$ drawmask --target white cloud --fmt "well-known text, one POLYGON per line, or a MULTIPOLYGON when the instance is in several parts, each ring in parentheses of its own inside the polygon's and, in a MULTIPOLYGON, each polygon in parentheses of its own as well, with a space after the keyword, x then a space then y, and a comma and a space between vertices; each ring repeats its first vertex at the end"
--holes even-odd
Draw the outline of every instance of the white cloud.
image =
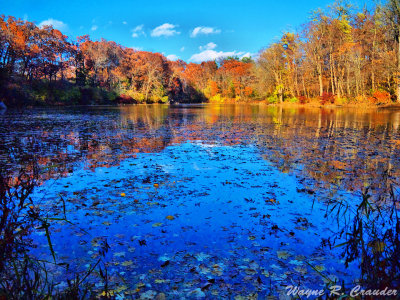
POLYGON ((241 54, 241 58, 248 57, 246 58, 251 58, 255 56, 252 54, 253 53, 248 52, 246 53, 242 55, 241 54))
POLYGON ((123 25, 127 25, 127 21, 123 21, 122 23, 123 25))
POLYGON ((166 56, 167 59, 171 61, 175 61, 179 59, 179 57, 177 55, 173 54, 166 56))
POLYGON ((193 38, 197 37, 198 35, 202 35, 217 34, 221 33, 221 30, 213 28, 214 27, 208 27, 200 26, 195 28, 194 28, 190 36, 193 38))
POLYGON ((129 47, 136 51, 143 51, 143 48, 141 47, 131 46, 133 47, 129 47))
POLYGON ((212 42, 209 42, 207 45, 203 46, 201 46, 199 47, 200 51, 207 50, 212 50, 216 48, 217 46, 218 45, 212 42))
POLYGON ((232 56, 238 56, 239 58, 248 57, 249 57, 250 53, 241 52, 233 51, 227 52, 211 50, 209 49, 210 50, 205 50, 199 53, 192 55, 191 59, 189 60, 198 63, 205 61, 211 61, 232 56))
POLYGON ((143 24, 136 26, 133 30, 134 32, 138 32, 143 31, 144 25, 143 24))
POLYGON ((96 31, 98 28, 98 26, 96 25, 92 25, 91 29, 92 31, 96 31))
POLYGON ((185 47, 181 47, 180 50, 182 53, 185 49, 185 47))
POLYGON ((142 24, 140 25, 139 25, 132 29, 132 37, 135 38, 139 37, 141 35, 145 35, 145 33, 143 29, 144 29, 144 25, 142 24))
POLYGON ((179 26, 171 24, 168 23, 165 23, 165 24, 159 26, 153 29, 151 33, 151 36, 154 37, 166 36, 167 37, 177 35, 181 33, 174 29, 179 26))
POLYGON ((64 22, 50 18, 49 19, 42 21, 39 25, 39 27, 47 26, 51 26, 55 29, 62 31, 68 30, 68 26, 64 22))

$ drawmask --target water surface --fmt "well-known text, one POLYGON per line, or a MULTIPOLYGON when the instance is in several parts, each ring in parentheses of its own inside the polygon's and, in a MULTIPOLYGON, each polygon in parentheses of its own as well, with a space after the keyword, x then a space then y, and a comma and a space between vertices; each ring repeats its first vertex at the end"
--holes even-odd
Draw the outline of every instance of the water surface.
MULTIPOLYGON (((326 216, 327 202, 332 200, 359 203, 361 189, 367 186, 377 193, 390 182, 399 183, 400 111, 387 110, 281 108, 255 105, 205 105, 174 107, 160 105, 120 107, 95 107, 9 111, 0 117, 0 158, 11 175, 28 160, 27 153, 35 153, 41 168, 41 184, 33 194, 34 200, 42 209, 62 216, 61 198, 66 202, 66 216, 74 225, 61 222, 52 227, 52 241, 59 260, 69 262, 75 270, 84 270, 100 257, 99 251, 104 240, 111 246, 104 260, 113 282, 118 282, 120 295, 148 298, 162 292, 171 300, 177 296, 196 297, 222 297, 279 295, 289 283, 311 288, 323 288, 328 280, 338 280, 350 285, 360 277, 356 262, 345 269, 339 248, 330 249, 324 242, 338 230, 340 221, 326 216)), ((39 247, 33 250, 36 256, 49 259, 50 255, 47 242, 43 234, 33 236, 39 247)), ((68 275, 57 269, 53 271, 63 286, 68 275)))

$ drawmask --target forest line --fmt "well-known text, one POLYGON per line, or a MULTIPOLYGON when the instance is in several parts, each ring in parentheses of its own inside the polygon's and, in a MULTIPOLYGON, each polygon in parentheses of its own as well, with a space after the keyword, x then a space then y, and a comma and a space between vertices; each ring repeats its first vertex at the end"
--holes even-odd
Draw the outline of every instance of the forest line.
POLYGON ((259 52, 256 58, 228 57, 200 63, 187 63, 181 60, 170 61, 163 54, 135 50, 104 39, 93 41, 86 35, 73 40, 51 26, 38 27, 35 23, 21 20, 11 16, 0 16, 0 99, 10 106, 21 106, 35 104, 71 105, 80 104, 138 103, 251 102, 278 103, 358 104, 363 105, 390 104, 400 101, 400 0, 389 0, 385 5, 378 5, 371 9, 355 9, 347 2, 337 1, 325 10, 318 10, 312 13, 309 21, 301 26, 296 32, 285 32, 280 39, 259 52))

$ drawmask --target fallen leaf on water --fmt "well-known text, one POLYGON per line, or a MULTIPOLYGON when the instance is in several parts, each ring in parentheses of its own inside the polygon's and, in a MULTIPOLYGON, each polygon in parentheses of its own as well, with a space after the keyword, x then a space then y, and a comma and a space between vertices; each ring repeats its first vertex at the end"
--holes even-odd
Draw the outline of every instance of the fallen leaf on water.
POLYGON ((160 185, 156 183, 155 182, 154 187, 158 188, 159 186, 160 185))
POLYGON ((269 277, 272 275, 268 272, 270 271, 263 271, 262 273, 265 277, 269 277))
POLYGON ((199 261, 203 261, 211 257, 209 256, 211 255, 206 254, 202 252, 197 254, 196 253, 195 258, 199 261))
POLYGON ((159 227, 163 225, 163 223, 155 223, 151 226, 154 227, 159 227))
POLYGON ((303 265, 303 262, 298 260, 291 260, 289 263, 289 264, 298 265, 296 266, 303 265))
POLYGON ((123 197, 125 197, 127 195, 124 193, 119 194, 123 197))
POLYGON ((174 216, 170 215, 169 215, 165 218, 169 220, 173 220, 176 218, 174 216))
POLYGON ((120 264, 123 266, 131 266, 133 263, 133 261, 131 260, 127 261, 125 261, 120 264))
POLYGON ((199 288, 196 289, 188 293, 187 296, 193 298, 204 298, 206 296, 204 292, 199 288))
POLYGON ((123 291, 128 289, 128 287, 124 285, 120 285, 122 286, 118 286, 115 290, 116 293, 119 293, 123 291))
POLYGON ((286 259, 290 256, 289 252, 285 251, 277 251, 277 255, 279 259, 286 259))
POLYGON ((154 283, 155 282, 157 284, 167 283, 171 281, 167 279, 168 280, 160 279, 155 279, 154 283))
POLYGON ((257 271, 253 269, 249 268, 247 268, 246 270, 245 268, 245 273, 248 275, 253 275, 257 274, 257 271))
POLYGON ((125 252, 116 252, 116 254, 115 252, 113 256, 118 257, 124 257, 125 256, 125 252))
POLYGON ((307 269, 304 267, 297 266, 297 267, 293 269, 298 272, 303 275, 307 273, 307 269))
POLYGON ((157 292, 152 290, 150 290, 140 295, 140 299, 149 300, 154 299, 157 294, 157 292))
POLYGON ((322 265, 319 265, 315 266, 315 269, 320 272, 323 272, 325 269, 326 268, 322 265))

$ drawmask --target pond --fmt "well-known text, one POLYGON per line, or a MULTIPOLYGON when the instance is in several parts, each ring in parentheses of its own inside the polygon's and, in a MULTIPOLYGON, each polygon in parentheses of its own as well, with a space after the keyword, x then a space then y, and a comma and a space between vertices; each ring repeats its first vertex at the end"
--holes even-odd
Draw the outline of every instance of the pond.
MULTIPOLYGON (((342 220, 327 213, 331 201, 359 204, 364 187, 377 194, 390 182, 399 185, 400 111, 392 109, 310 108, 287 108, 259 105, 205 105, 180 106, 154 105, 148 106, 54 108, 8 111, 0 116, 0 162, 9 173, 16 176, 16 170, 28 166, 27 154, 34 154, 40 168, 40 185, 36 187, 31 196, 35 204, 50 215, 58 217, 65 215, 69 222, 56 221, 50 229, 51 242, 57 261, 70 264, 69 270, 48 264, 60 289, 66 285, 66 280, 73 272, 89 270, 99 259, 107 270, 113 293, 119 297, 173 299, 178 297, 195 298, 228 298, 277 296, 285 293, 288 285, 320 290, 334 282, 352 287, 360 277, 358 258, 346 267, 340 247, 329 247, 330 240, 339 231, 342 220), (103 254, 105 244, 110 248, 103 254)), ((41 259, 51 261, 52 257, 44 230, 31 234, 36 246, 31 253, 41 259)), ((100 290, 103 284, 94 272, 90 278, 100 290)))

